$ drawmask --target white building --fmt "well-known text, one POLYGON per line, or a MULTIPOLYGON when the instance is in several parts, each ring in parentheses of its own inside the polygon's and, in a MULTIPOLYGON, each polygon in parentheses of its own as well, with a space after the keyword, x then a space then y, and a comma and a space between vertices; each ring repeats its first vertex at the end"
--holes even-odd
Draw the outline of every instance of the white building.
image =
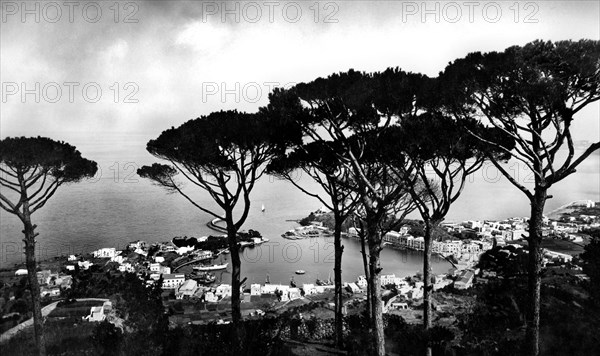
POLYGON ((184 297, 188 297, 188 298, 194 295, 198 288, 198 285, 196 281, 192 279, 188 279, 180 286, 177 293, 176 294, 176 298, 179 299, 183 299, 184 297))
POLYGON ((289 299, 292 300, 298 299, 302 297, 301 293, 299 288, 290 288, 288 293, 289 295, 289 299))
POLYGON ((415 250, 421 251, 424 250, 425 245, 424 242, 424 237, 420 236, 410 240, 410 243, 408 247, 409 247, 415 250))
POLYGON ((359 293, 361 290, 356 283, 354 283, 350 282, 352 283, 347 283, 347 288, 353 293, 359 293))
POLYGON ((78 261, 78 265, 80 268, 81 269, 86 270, 90 268, 90 267, 94 264, 89 261, 85 260, 87 261, 78 261))
POLYGON ((385 242, 391 244, 395 246, 401 246, 401 239, 402 234, 399 233, 394 231, 391 231, 386 233, 383 237, 383 242, 385 242))
POLYGON ((93 252, 92 253, 95 258, 111 258, 115 257, 118 253, 115 248, 103 248, 93 252))
POLYGON ((175 289, 185 282, 185 275, 183 274, 166 274, 164 275, 163 276, 163 283, 162 288, 165 289, 175 289))
POLYGON ((208 302, 217 302, 219 298, 217 296, 213 291, 206 291, 204 294, 205 301, 208 302))
POLYGON ((100 322, 104 320, 105 320, 106 316, 112 309, 112 303, 109 301, 105 301, 102 306, 99 306, 91 307, 90 314, 87 316, 83 317, 84 320, 87 320, 91 322, 100 322))
POLYGON ((288 286, 278 286, 280 287, 276 290, 281 293, 281 301, 288 301, 289 299, 289 295, 290 287, 288 286))
POLYGON ((471 287, 473 283, 474 275, 473 271, 468 270, 464 270, 461 274, 459 278, 459 279, 454 282, 454 287, 457 289, 467 289, 471 287))
POLYGON ((232 294, 232 289, 231 285, 227 284, 220 284, 216 289, 215 295, 220 297, 222 298, 226 297, 230 297, 232 294))
POLYGON ((259 284, 251 284, 250 293, 251 296, 257 296, 261 295, 261 285, 259 284))
POLYGON ((314 284, 303 284, 302 288, 306 296, 307 295, 316 294, 317 292, 314 284))
POLYGON ((364 275, 360 275, 362 276, 359 276, 356 283, 359 287, 363 289, 366 288, 368 283, 366 277, 364 275))

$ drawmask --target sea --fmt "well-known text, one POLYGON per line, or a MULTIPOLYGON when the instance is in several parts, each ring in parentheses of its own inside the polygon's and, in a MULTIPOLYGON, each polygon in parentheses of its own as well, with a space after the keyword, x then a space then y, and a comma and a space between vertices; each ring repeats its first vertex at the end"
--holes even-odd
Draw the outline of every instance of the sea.
MULTIPOLYGON (((213 217, 199 210, 180 195, 170 193, 135 174, 137 167, 157 161, 144 150, 149 135, 117 135, 99 138, 72 143, 82 152, 83 156, 98 162, 100 172, 93 178, 79 183, 61 187, 45 206, 33 215, 33 221, 37 226, 37 259, 48 259, 56 256, 90 252, 103 247, 125 248, 128 242, 139 240, 150 242, 168 241, 177 236, 198 237, 217 233, 205 226, 213 217)), ((252 190, 250 215, 242 228, 258 230, 270 242, 242 251, 242 278, 246 278, 248 283, 264 283, 267 278, 270 282, 287 284, 293 278, 296 283, 312 283, 317 279, 333 278, 333 238, 315 238, 300 240, 286 240, 280 235, 299 225, 295 222, 323 206, 319 201, 303 193, 288 182, 264 175, 252 190), (295 275, 296 270, 305 270, 305 275, 295 275)), ((530 207, 526 196, 505 179, 492 164, 486 164, 482 169, 468 178, 461 196, 452 206, 445 221, 451 222, 528 216, 530 207)), ((545 207, 548 212, 572 201, 588 199, 600 202, 600 155, 596 152, 583 163, 576 172, 552 188, 549 193, 553 195, 545 207)), ((8 213, 0 211, 0 268, 11 268, 16 264, 24 262, 22 225, 19 219, 8 213)), ((382 253, 382 273, 408 277, 422 270, 423 254, 419 252, 385 248, 382 253)), ((364 274, 360 243, 353 238, 344 238, 343 277, 344 281, 354 281, 360 275, 364 274)), ((504 166, 518 182, 531 185, 532 176, 524 165, 512 160, 504 166)), ((183 187, 199 205, 218 211, 217 206, 208 195, 193 189, 190 183, 183 187)), ((319 191, 318 187, 310 178, 298 173, 293 179, 310 191, 319 191)), ((433 273, 445 273, 452 266, 442 258, 434 258, 432 265, 433 273)), ((220 280, 226 281, 230 278, 229 269, 216 273, 220 280)), ((215 262, 227 262, 229 257, 223 254, 215 262)), ((419 218, 414 213, 408 217, 419 218)))

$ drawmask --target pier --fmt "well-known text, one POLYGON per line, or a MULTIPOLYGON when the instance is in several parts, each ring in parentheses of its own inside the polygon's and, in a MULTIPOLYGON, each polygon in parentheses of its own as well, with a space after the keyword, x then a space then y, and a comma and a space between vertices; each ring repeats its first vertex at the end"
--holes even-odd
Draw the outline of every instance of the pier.
POLYGON ((217 225, 218 222, 224 221, 224 220, 220 218, 217 218, 213 219, 206 224, 207 227, 215 231, 223 233, 227 233, 227 229, 221 226, 217 225))

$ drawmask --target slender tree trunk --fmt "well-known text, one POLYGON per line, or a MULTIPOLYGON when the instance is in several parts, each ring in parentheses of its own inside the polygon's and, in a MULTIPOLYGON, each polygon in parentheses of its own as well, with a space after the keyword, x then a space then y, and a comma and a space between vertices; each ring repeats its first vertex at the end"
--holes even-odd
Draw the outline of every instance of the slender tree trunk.
POLYGON ((367 315, 369 319, 368 322, 370 322, 372 313, 371 300, 371 287, 369 282, 370 280, 369 264, 368 259, 365 240, 365 233, 361 230, 360 236, 361 248, 361 253, 363 261, 363 266, 365 274, 365 277, 367 281, 367 291, 366 293, 367 297, 366 310, 368 311, 367 315))
POLYGON ((380 277, 381 268, 380 263, 381 240, 376 224, 372 222, 367 222, 369 249, 370 258, 369 259, 369 270, 370 276, 369 280, 371 296, 371 317, 374 333, 374 346, 375 355, 380 356, 385 356, 385 344, 383 318, 383 304, 381 296, 380 277))
POLYGON ((528 242, 529 248, 528 271, 528 283, 529 303, 526 336, 526 343, 527 351, 530 356, 535 356, 539 355, 539 333, 540 311, 541 268, 543 255, 541 250, 543 213, 545 202, 547 198, 547 189, 536 187, 535 193, 531 203, 531 216, 529 222, 529 238, 528 242))
POLYGON ((343 304, 342 295, 342 270, 341 266, 342 262, 343 247, 341 243, 342 218, 337 214, 335 214, 334 231, 334 243, 335 257, 334 264, 335 294, 335 338, 336 346, 340 348, 343 346, 343 321, 342 308, 343 304))
POLYGON ((40 289, 37 277, 37 267, 35 255, 35 239, 36 235, 35 231, 35 226, 32 225, 29 211, 28 202, 25 202, 23 207, 24 223, 24 231, 25 237, 24 241, 25 245, 26 264, 31 293, 33 308, 33 319, 35 339, 38 350, 38 354, 41 356, 46 356, 46 348, 43 324, 43 319, 41 310, 40 289))
MULTIPOLYGON (((431 269, 430 262, 431 258, 432 232, 433 224, 430 219, 426 219, 425 224, 424 250, 423 267, 424 288, 423 293, 423 324, 425 333, 428 335, 432 323, 431 320, 431 296, 433 292, 433 289, 431 285, 431 269)), ((427 356, 432 356, 432 351, 429 340, 427 337, 426 353, 427 356)))
POLYGON ((231 284, 232 288, 231 305, 232 318, 235 342, 234 349, 237 351, 244 349, 244 338, 245 332, 241 320, 240 291, 241 285, 240 281, 241 269, 241 260, 239 254, 239 247, 237 239, 237 230, 234 225, 232 219, 229 218, 231 214, 227 212, 227 222, 228 240, 232 265, 232 279, 231 284))

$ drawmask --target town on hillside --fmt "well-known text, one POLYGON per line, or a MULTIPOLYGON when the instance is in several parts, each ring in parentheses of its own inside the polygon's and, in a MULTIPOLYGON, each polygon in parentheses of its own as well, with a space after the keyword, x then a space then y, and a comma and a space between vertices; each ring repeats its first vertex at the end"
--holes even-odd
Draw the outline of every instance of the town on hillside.
MULTIPOLYGON (((37 274, 43 305, 51 305, 74 298, 97 298, 71 311, 79 311, 80 322, 92 323, 106 320, 121 326, 123 321, 114 311, 120 306, 117 301, 109 301, 110 295, 103 285, 125 274, 134 275, 149 288, 160 287, 163 304, 172 326, 189 324, 228 323, 232 319, 229 308, 232 288, 228 283, 217 283, 212 272, 225 269, 226 265, 215 262, 218 256, 228 253, 225 236, 207 236, 198 238, 178 237, 163 243, 130 242, 124 250, 108 247, 80 255, 61 256, 49 261, 43 261, 37 274), (192 273, 184 273, 177 271, 185 265, 194 267, 192 273)), ((519 264, 518 256, 527 254, 527 220, 523 218, 510 218, 500 221, 465 221, 458 223, 443 223, 447 236, 433 243, 433 252, 449 260, 453 266, 447 273, 432 276, 433 289, 442 292, 435 305, 437 311, 460 309, 462 295, 453 295, 451 291, 463 291, 501 277, 497 270, 498 264, 519 264)), ((543 229, 546 243, 543 261, 543 266, 569 271, 575 278, 584 281, 589 279, 583 272, 578 255, 589 241, 587 230, 600 227, 600 204, 590 201, 570 203, 545 219, 543 229)), ((300 285, 267 280, 264 284, 244 284, 240 291, 242 298, 242 316, 249 318, 261 318, 279 314, 291 308, 317 303, 326 309, 333 309, 333 286, 331 281, 318 280, 300 285)), ((403 316, 408 321, 419 322, 423 293, 423 278, 420 273, 413 276, 380 275, 380 284, 383 289, 384 312, 403 316)), ((31 317, 31 309, 27 306, 26 268, 17 268, 1 271, 0 305, 2 313, 2 333, 14 328, 31 317)), ((344 282, 344 314, 357 313, 366 299, 367 279, 360 275, 358 279, 344 282)), ((420 251, 424 249, 423 236, 412 236, 410 227, 404 226, 397 231, 387 232, 383 238, 384 247, 420 251)), ((259 244, 265 242, 258 232, 251 230, 242 234, 244 241, 259 244)), ((319 221, 313 221, 298 233, 312 229, 329 233, 329 229, 319 221)), ((360 231, 351 226, 345 234, 349 238, 358 238, 360 231)), ((59 307, 47 317, 62 316, 59 307)))

